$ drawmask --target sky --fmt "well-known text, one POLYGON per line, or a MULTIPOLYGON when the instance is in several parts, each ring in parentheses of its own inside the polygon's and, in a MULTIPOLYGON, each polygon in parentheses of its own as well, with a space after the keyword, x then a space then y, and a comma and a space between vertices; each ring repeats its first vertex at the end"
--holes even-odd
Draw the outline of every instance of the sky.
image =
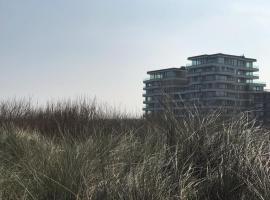
POLYGON ((147 77, 146 71, 169 67, 179 67, 188 64, 187 57, 201 54, 222 53, 241 55, 258 59, 257 64, 260 68, 260 80, 266 83, 270 89, 270 0, 139 0, 22 0, 0 0, 0 99, 21 98, 29 98, 42 102, 80 97, 95 98, 99 101, 131 113, 141 113, 143 104, 143 79, 147 77))

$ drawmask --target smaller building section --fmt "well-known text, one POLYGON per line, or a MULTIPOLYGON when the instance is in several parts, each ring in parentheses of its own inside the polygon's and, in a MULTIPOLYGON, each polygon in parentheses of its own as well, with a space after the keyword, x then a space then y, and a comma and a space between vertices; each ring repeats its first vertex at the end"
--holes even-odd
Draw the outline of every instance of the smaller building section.
MULTIPOLYGON (((143 109, 146 115, 155 113, 163 111, 167 106, 174 108, 173 111, 176 114, 178 106, 173 104, 177 104, 177 99, 181 99, 181 93, 185 91, 185 89, 188 80, 186 74, 187 72, 184 66, 180 68, 170 68, 159 70, 152 71, 146 72, 150 77, 144 80, 145 87, 144 88, 145 92, 143 95, 145 98, 144 102, 145 106, 143 109)), ((181 102, 183 101, 179 101, 179 103, 181 102)))

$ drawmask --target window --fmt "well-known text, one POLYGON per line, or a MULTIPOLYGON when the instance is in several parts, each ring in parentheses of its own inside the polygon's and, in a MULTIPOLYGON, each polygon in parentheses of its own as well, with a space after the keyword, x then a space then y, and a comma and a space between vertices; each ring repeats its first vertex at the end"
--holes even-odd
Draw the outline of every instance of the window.
POLYGON ((224 75, 216 75, 216 79, 219 80, 227 80, 227 77, 224 75))
POLYGON ((151 101, 152 99, 152 97, 146 97, 146 101, 151 101))
POLYGON ((170 71, 166 73, 166 77, 175 77, 175 72, 171 71, 170 71))
POLYGON ((207 75, 209 76, 205 76, 205 80, 208 81, 214 80, 214 76, 212 75, 207 75))
POLYGON ((163 77, 162 74, 156 74, 156 78, 159 79, 163 77))
POLYGON ((252 68, 253 64, 252 62, 246 62, 246 67, 251 68, 252 68))
POLYGON ((245 66, 245 65, 244 61, 240 60, 238 60, 237 63, 238 66, 245 66))
POLYGON ((264 89, 260 86, 254 86, 253 89, 255 91, 262 91, 264 89))
POLYGON ((226 85, 224 84, 218 84, 218 88, 221 89, 226 89, 226 85))
POLYGON ((230 97, 235 97, 235 94, 233 93, 227 93, 227 96, 230 97))
POLYGON ((218 97, 222 97, 226 96, 226 92, 222 91, 216 91, 216 96, 218 97))
POLYGON ((223 57, 219 57, 218 59, 218 63, 224 64, 224 58, 223 57))

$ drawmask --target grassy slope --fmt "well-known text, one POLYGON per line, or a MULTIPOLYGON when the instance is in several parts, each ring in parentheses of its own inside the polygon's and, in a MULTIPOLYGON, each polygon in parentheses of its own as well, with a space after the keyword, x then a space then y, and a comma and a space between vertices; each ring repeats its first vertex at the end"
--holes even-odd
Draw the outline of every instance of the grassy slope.
POLYGON ((85 102, 55 104, 43 109, 32 108, 30 104, 23 102, 7 102, 1 104, 0 123, 0 199, 124 199, 231 199, 270 199, 269 154, 269 135, 266 129, 256 126, 243 115, 227 121, 222 120, 219 113, 213 113, 205 117, 200 117, 199 113, 189 113, 185 120, 178 121, 169 114, 160 120, 130 119, 116 114, 110 118, 93 104, 85 102))

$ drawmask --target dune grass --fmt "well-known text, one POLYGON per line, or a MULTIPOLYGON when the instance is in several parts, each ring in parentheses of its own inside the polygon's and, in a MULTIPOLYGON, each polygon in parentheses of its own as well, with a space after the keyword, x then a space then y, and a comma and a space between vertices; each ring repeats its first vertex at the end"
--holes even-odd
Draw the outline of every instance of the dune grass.
POLYGON ((188 112, 186 117, 181 120, 175 118, 170 113, 166 113, 158 119, 133 119, 118 113, 108 113, 94 103, 83 101, 72 102, 68 101, 48 105, 42 108, 32 107, 30 102, 3 102, 0 107, 0 199, 104 199, 200 199, 204 200, 227 199, 233 200, 244 199, 250 200, 257 199, 266 200, 270 199, 270 143, 268 130, 252 121, 243 113, 231 119, 222 119, 222 112, 218 111, 202 116, 198 110, 188 112))

